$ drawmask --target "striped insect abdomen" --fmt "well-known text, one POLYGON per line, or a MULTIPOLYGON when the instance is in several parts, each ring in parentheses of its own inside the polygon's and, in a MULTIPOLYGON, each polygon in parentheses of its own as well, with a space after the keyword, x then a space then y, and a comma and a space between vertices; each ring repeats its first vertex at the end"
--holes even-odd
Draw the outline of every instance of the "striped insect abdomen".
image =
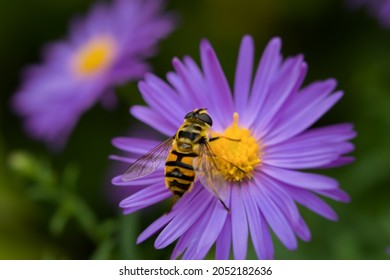
POLYGON ((168 189, 169 189, 176 195, 180 197, 186 192, 191 190, 193 186, 195 179, 195 172, 193 166, 193 159, 199 155, 192 153, 183 153, 173 149, 172 148, 166 160, 165 169, 165 183, 168 189))

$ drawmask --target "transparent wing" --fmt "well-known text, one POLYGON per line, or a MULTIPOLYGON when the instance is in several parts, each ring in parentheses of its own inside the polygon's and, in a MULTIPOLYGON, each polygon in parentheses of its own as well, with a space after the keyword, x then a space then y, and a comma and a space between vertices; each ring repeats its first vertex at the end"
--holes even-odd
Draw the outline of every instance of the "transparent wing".
POLYGON ((166 140, 154 148, 131 164, 124 174, 122 178, 123 181, 128 181, 143 177, 154 172, 158 168, 165 162, 168 154, 172 146, 172 143, 174 139, 174 135, 172 137, 166 140))
POLYGON ((205 188, 209 191, 221 201, 226 210, 230 210, 226 205, 226 199, 228 195, 229 188, 227 187, 227 183, 225 178, 221 172, 216 161, 216 156, 212 152, 210 147, 208 143, 206 143, 201 145, 200 156, 194 159, 194 168, 199 179, 205 188))

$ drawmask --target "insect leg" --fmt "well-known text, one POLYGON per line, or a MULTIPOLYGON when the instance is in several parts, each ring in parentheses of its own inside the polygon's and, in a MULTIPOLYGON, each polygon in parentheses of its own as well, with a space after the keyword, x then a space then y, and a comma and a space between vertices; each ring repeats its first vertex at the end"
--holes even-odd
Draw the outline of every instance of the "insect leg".
POLYGON ((215 141, 221 139, 226 139, 226 140, 238 142, 242 140, 240 139, 234 139, 229 137, 223 136, 215 136, 217 137, 213 137, 209 139, 209 142, 215 141))
MULTIPOLYGON (((228 160, 223 158, 224 157, 217 156, 213 153, 212 152, 212 156, 216 158, 220 159, 228 163, 229 163, 235 167, 244 174, 246 174, 246 172, 238 166, 228 160)), ((226 139, 231 141, 235 141, 237 142, 242 140, 238 139, 233 139, 228 137, 222 136, 218 136, 209 139, 209 142, 218 140, 219 139, 226 139)), ((209 149, 212 151, 212 150, 210 147, 209 149)))
POLYGON ((221 203, 227 212, 230 212, 230 210, 227 206, 223 201, 222 199, 218 199, 221 203))
POLYGON ((217 158, 222 160, 232 165, 236 168, 241 172, 245 174, 246 174, 246 171, 245 171, 238 166, 228 160, 225 159, 225 158, 218 156, 217 158))

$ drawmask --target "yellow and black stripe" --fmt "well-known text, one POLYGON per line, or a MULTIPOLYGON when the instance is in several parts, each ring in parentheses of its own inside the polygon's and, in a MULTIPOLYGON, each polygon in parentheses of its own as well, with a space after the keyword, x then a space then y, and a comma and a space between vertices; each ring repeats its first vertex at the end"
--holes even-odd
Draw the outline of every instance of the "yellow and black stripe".
POLYGON ((195 177, 195 172, 192 164, 193 158, 199 156, 194 153, 183 153, 173 150, 172 150, 167 159, 165 166, 165 178, 166 186, 176 195, 180 197, 187 191, 191 191, 195 177))

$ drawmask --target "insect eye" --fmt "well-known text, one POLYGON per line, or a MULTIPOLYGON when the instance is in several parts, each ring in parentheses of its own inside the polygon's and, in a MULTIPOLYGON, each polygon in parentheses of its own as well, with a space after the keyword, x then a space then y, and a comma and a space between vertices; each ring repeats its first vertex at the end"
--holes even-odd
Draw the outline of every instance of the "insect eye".
POLYGON ((192 118, 194 115, 192 111, 190 112, 189 112, 185 115, 185 119, 192 118))
POLYGON ((198 115, 199 120, 203 121, 204 122, 210 126, 212 126, 212 122, 213 123, 211 118, 208 114, 204 113, 198 115))

